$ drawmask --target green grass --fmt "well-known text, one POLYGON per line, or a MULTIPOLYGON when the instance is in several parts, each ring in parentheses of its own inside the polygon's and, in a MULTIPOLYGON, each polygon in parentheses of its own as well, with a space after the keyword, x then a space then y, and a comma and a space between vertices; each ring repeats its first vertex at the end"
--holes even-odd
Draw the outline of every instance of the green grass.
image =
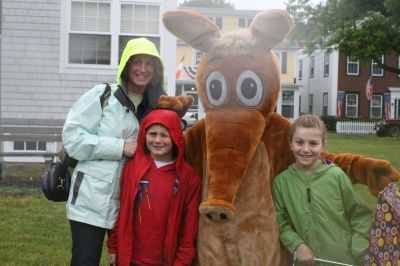
POLYGON ((0 265, 66 265, 68 261, 70 250, 70 242, 68 225, 65 217, 64 204, 55 203, 51 203, 44 199, 39 190, 30 195, 20 196, 7 195, 3 194, 0 198, 0 211, 1 215, 0 224, 2 241, 0 241, 0 265))
MULTIPOLYGON (((31 265, 69 265, 71 254, 71 240, 69 227, 69 223, 66 217, 64 202, 58 203, 48 201, 44 196, 40 187, 40 180, 45 168, 45 164, 35 164, 5 163, 6 174, 5 179, 0 181, 0 265, 10 266, 31 265)), ((101 265, 109 265, 107 251, 104 244, 101 265)))
MULTIPOLYGON (((327 151, 338 153, 356 153, 364 156, 379 159, 389 160, 395 168, 400 171, 400 138, 391 138, 385 137, 385 138, 373 136, 345 136, 333 134, 328 134, 327 141, 327 151)), ((360 196, 366 203, 369 207, 374 208, 377 199, 371 195, 367 187, 363 185, 355 185, 356 190, 360 196)), ((400 186, 400 182, 396 183, 400 186)))
MULTIPOLYGON (((47 201, 42 194, 39 181, 44 169, 44 165, 30 164, 6 164, 6 179, 0 182, 0 265, 69 265, 71 244, 69 226, 65 212, 65 203, 56 203, 47 201)), ((389 160, 396 168, 400 170, 400 138, 378 138, 373 136, 363 137, 330 135, 328 137, 328 150, 335 152, 345 152, 358 153, 370 157, 389 160)), ((356 189, 369 206, 373 207, 375 200, 369 193, 365 186, 356 186, 356 189)), ((108 265, 108 255, 104 246, 101 265, 108 265)))
POLYGON ((327 141, 327 149, 332 152, 339 153, 356 153, 361 154, 368 157, 372 157, 378 159, 384 159, 390 161, 396 169, 400 170, 400 138, 396 138, 368 136, 342 136, 334 134, 328 134, 327 141))

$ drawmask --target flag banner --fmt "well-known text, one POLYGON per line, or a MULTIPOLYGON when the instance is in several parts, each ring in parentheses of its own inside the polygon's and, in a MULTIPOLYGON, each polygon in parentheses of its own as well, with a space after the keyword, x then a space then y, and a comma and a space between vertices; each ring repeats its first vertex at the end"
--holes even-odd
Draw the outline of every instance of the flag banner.
POLYGON ((186 66, 185 65, 184 70, 186 74, 189 78, 194 79, 196 78, 197 68, 198 67, 194 67, 186 66))
POLYGON ((367 98, 369 101, 372 100, 373 90, 372 77, 371 75, 367 82, 366 87, 366 94, 367 98))
POLYGON ((386 120, 390 119, 391 109, 391 94, 389 93, 384 93, 384 119, 386 120))
POLYGON ((179 62, 177 67, 176 76, 176 80, 180 79, 182 71, 183 66, 184 56, 183 56, 179 62))
POLYGON ((344 103, 345 93, 344 91, 337 91, 337 104, 336 113, 338 118, 342 117, 343 107, 344 103))

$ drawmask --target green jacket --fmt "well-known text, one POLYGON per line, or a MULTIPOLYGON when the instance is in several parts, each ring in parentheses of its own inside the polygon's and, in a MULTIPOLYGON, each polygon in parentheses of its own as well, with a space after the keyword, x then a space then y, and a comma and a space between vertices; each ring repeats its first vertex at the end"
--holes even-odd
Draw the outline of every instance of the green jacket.
MULTIPOLYGON (((68 154, 79 161, 72 174, 70 194, 66 206, 68 219, 89 224, 103 228, 112 229, 119 209, 120 178, 126 159, 123 155, 123 148, 125 140, 136 141, 140 120, 151 110, 158 107, 159 96, 166 93, 159 84, 151 84, 146 88, 143 99, 137 111, 129 99, 123 83, 119 83, 111 85, 111 94, 105 106, 101 109, 100 98, 104 91, 105 85, 97 85, 81 96, 71 109, 64 124, 62 136, 64 146, 68 154)), ((129 41, 123 53, 117 78, 119 82, 122 71, 130 56, 137 54, 149 54, 160 58, 155 46, 144 38, 129 41)))
POLYGON ((310 176, 299 170, 294 163, 285 171, 275 178, 273 185, 273 192, 277 218, 280 231, 280 238, 283 245, 293 254, 299 244, 304 243, 312 249, 316 257, 318 258, 356 265, 360 263, 363 255, 369 244, 368 237, 373 218, 372 211, 365 206, 353 188, 351 181, 339 167, 333 164, 327 165, 320 163, 310 176))

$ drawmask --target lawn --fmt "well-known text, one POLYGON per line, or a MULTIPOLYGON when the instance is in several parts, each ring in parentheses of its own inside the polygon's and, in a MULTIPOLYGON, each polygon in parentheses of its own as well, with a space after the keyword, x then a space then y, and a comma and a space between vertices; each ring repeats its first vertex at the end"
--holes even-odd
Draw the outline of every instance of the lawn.
MULTIPOLYGON (((6 166, 6 178, 0 181, 0 240, 0 265, 69 265, 71 243, 70 238, 69 226, 65 214, 65 203, 55 203, 47 201, 40 190, 40 178, 45 165, 29 164, 14 164, 6 166)), ((335 152, 345 152, 358 153, 371 157, 390 160, 396 168, 400 170, 400 138, 378 138, 374 136, 341 136, 330 134, 328 138, 328 150, 335 152)), ((372 208, 375 200, 364 186, 356 186, 357 190, 372 208)), ((108 258, 105 248, 100 265, 108 265, 108 258)))
MULTIPOLYGON (((332 152, 339 153, 357 153, 369 157, 380 159, 384 159, 390 161, 395 168, 400 171, 400 138, 391 138, 385 137, 385 138, 373 136, 344 136, 333 134, 328 134, 327 141, 327 149, 332 152)), ((356 190, 369 206, 373 207, 376 200, 369 192, 366 186, 360 185, 356 185, 356 190)), ((399 187, 400 183, 398 183, 399 187)))
MULTIPOLYGON (((6 164, 6 178, 0 181, 0 240, 0 265, 4 266, 37 265, 69 265, 71 250, 71 241, 68 221, 65 212, 65 203, 56 203, 48 201, 43 195, 40 186, 40 179, 45 167, 44 164, 6 164)), ((101 265, 109 265, 106 249, 104 247, 101 265)))

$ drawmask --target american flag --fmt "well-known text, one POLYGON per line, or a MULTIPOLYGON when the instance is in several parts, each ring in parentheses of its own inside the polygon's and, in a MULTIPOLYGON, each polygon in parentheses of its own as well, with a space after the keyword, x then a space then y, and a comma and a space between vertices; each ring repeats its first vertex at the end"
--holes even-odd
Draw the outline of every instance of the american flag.
POLYGON ((373 90, 372 77, 371 75, 367 82, 366 87, 366 96, 369 101, 372 100, 373 90))
POLYGON ((391 107, 391 94, 389 93, 384 93, 384 108, 385 114, 384 112, 385 117, 384 115, 385 120, 386 120, 390 119, 391 107))
POLYGON ((181 78, 180 77, 182 72, 184 57, 185 56, 183 56, 178 64, 176 74, 176 78, 177 80, 181 78))
POLYGON ((344 101, 345 93, 344 91, 337 91, 337 106, 336 113, 338 118, 340 118, 342 116, 343 106, 344 101))

